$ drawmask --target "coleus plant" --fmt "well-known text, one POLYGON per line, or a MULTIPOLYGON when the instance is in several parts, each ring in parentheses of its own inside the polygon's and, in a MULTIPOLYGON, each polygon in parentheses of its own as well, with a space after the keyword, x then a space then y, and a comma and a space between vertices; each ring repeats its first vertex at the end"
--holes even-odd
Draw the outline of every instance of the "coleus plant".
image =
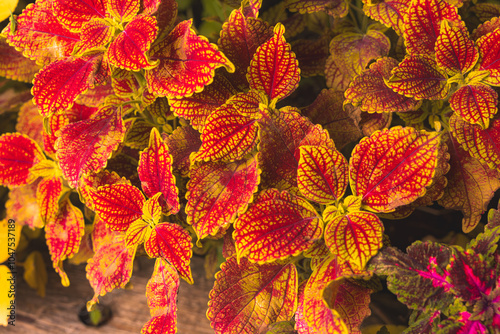
POLYGON ((180 278, 194 283, 189 264, 194 249, 220 247, 224 258, 211 293, 207 314, 215 333, 359 333, 362 320, 369 315, 370 294, 376 290, 376 275, 387 276, 389 289, 414 311, 407 333, 494 332, 500 330, 500 304, 498 294, 498 220, 494 211, 485 230, 464 249, 437 243, 415 243, 404 253, 387 245, 382 218, 398 219, 410 215, 415 208, 437 202, 444 207, 463 211, 462 230, 467 233, 475 229, 500 183, 498 169, 500 158, 497 112, 500 57, 500 8, 492 5, 430 0, 361 2, 284 0, 263 12, 261 0, 247 0, 236 4, 222 24, 216 45, 197 33, 191 20, 178 18, 175 0, 42 0, 30 5, 2 31, 0 75, 33 83, 33 100, 21 106, 16 132, 0 135, 0 183, 11 188, 6 215, 31 228, 43 228, 53 264, 64 286, 71 284, 63 268, 63 260, 87 253, 87 277, 95 293, 87 305, 90 310, 104 294, 125 286, 131 277, 134 258, 142 254, 157 261, 146 291, 152 319, 144 325, 142 333, 176 333, 176 297, 180 278), (307 108, 291 105, 302 77, 325 75, 327 86, 307 108), (484 20, 476 29, 474 18, 484 20))

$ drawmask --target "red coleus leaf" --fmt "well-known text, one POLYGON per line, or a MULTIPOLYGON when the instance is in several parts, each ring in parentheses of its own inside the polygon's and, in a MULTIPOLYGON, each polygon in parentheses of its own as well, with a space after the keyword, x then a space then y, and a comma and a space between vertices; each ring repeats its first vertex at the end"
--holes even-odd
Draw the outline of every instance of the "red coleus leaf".
POLYGON ((149 256, 157 258, 160 257, 168 261, 178 270, 181 277, 191 284, 193 284, 193 279, 189 265, 192 254, 192 248, 191 237, 188 232, 178 225, 170 223, 161 223, 153 227, 151 232, 144 244, 144 248, 149 256))
POLYGON ((40 147, 44 147, 43 142, 44 125, 43 124, 43 117, 39 114, 38 109, 33 103, 31 99, 22 105, 19 111, 16 126, 16 131, 20 133, 24 134, 35 141, 40 147))
POLYGON ((297 192, 297 169, 300 156, 299 151, 299 147, 303 145, 323 146, 334 149, 335 147, 327 132, 318 125, 314 125, 307 119, 301 116, 297 113, 297 109, 289 108, 283 108, 270 117, 264 117, 259 122, 260 128, 260 134, 259 153, 261 157, 259 163, 262 170, 262 183, 267 188, 276 188, 280 190, 288 190, 293 192, 297 192))
POLYGON ((126 231, 130 224, 142 216, 142 210, 145 199, 141 191, 135 187, 128 184, 112 184, 104 186, 98 188, 97 191, 93 197, 93 204, 96 212, 99 216, 112 230, 121 231, 126 231))
POLYGON ((96 75, 101 66, 102 58, 98 55, 81 58, 77 58, 61 61, 57 61, 43 68, 35 77, 33 82, 34 86, 32 89, 35 104, 38 106, 40 114, 45 117, 49 116, 57 110, 62 109, 62 110, 70 108, 78 96, 94 85, 96 81, 96 75))
POLYGON ((498 95, 496 91, 490 87, 485 85, 480 84, 478 85, 465 85, 458 89, 449 99, 450 106, 463 120, 472 124, 477 124, 484 129, 489 128, 490 119, 494 117, 498 110, 498 95))
POLYGON ((109 239, 98 248, 92 258, 88 260, 86 268, 87 278, 94 291, 94 296, 87 304, 87 309, 90 309, 98 300, 99 296, 103 296, 116 288, 124 288, 130 279, 133 267, 133 260, 135 256, 136 247, 128 247, 122 235, 117 235, 109 239))
POLYGON ((177 127, 170 136, 168 136, 165 140, 173 160, 172 167, 174 173, 178 173, 183 177, 187 177, 189 173, 190 163, 189 157, 191 153, 198 151, 201 145, 200 134, 190 126, 177 127))
POLYGON ((328 131, 338 150, 342 149, 347 144, 360 138, 361 136, 361 132, 355 124, 353 119, 348 115, 347 111, 343 109, 344 95, 343 91, 339 91, 332 89, 324 89, 312 104, 302 109, 302 114, 310 119, 315 124, 320 124, 324 129, 328 131))
POLYGON ((373 19, 378 21, 384 24, 385 26, 393 28, 399 36, 403 36, 404 26, 404 19, 410 5, 411 0, 388 0, 384 1, 376 2, 366 0, 362 2, 364 3, 363 10, 365 14, 373 19))
POLYGON ((179 287, 179 278, 176 270, 162 259, 158 258, 155 263, 154 271, 146 287, 146 294, 148 305, 150 309, 151 318, 143 327, 141 333, 148 334, 156 333, 175 334, 177 331, 177 294, 179 287))
POLYGON ((143 68, 149 69, 155 66, 157 62, 150 62, 144 53, 149 50, 151 43, 156 39, 157 33, 156 18, 144 15, 140 15, 135 17, 132 21, 127 24, 125 28, 111 43, 108 48, 106 55, 110 63, 122 69, 137 71, 143 68))
POLYGON ((451 132, 460 145, 471 155, 480 161, 486 164, 493 169, 497 169, 500 165, 500 120, 496 119, 490 124, 489 128, 483 129, 478 125, 474 125, 464 121, 457 114, 453 114, 449 120, 451 132))
POLYGON ((297 181, 298 187, 302 195, 308 199, 321 204, 329 204, 338 200, 344 195, 348 181, 348 163, 344 156, 336 150, 318 146, 300 146, 300 157, 297 175, 297 181))
POLYGON ((360 74, 372 60, 388 55, 390 48, 390 39, 378 30, 371 29, 365 34, 350 32, 346 32, 338 35, 333 38, 330 43, 330 52, 335 60, 336 65, 341 67, 341 72, 345 73, 348 77, 354 77, 360 74))
POLYGON ((297 307, 297 270, 293 264, 283 265, 274 263, 261 265, 252 263, 245 258, 241 259, 239 263, 234 256, 221 265, 221 271, 216 274, 216 281, 210 293, 210 300, 208 306, 207 316, 211 323, 212 328, 218 333, 257 333, 268 325, 276 322, 289 320, 293 315, 297 307))
POLYGON ((252 157, 247 160, 239 160, 231 163, 219 162, 199 162, 193 165, 190 174, 190 180, 187 185, 188 191, 186 195, 188 202, 186 206, 187 222, 192 225, 199 239, 211 235, 215 235, 222 229, 226 229, 228 225, 234 221, 236 215, 244 212, 251 201, 260 181, 258 164, 256 157, 252 157))
POLYGON ((479 58, 479 53, 473 41, 469 38, 467 30, 461 27, 447 21, 442 21, 440 32, 435 45, 436 60, 439 67, 443 69, 451 76, 459 73, 464 74, 472 69, 478 60, 479 58))
POLYGON ((489 168, 470 155, 463 149, 459 145, 451 135, 448 141, 448 150, 451 156, 450 161, 450 169, 446 176, 448 180, 448 184, 445 189, 443 197, 439 199, 439 204, 450 209, 457 209, 463 212, 462 228, 465 234, 472 231, 478 224, 482 215, 495 192, 500 186, 500 176, 498 172, 489 168))
POLYGON ((78 32, 86 22, 94 18, 106 18, 106 0, 53 0, 53 10, 54 14, 63 25, 72 31, 78 32))
POLYGON ((36 197, 36 192, 39 181, 32 182, 33 183, 11 189, 8 194, 8 199, 5 204, 6 212, 6 216, 15 221, 17 225, 22 226, 27 225, 30 229, 43 228, 44 224, 40 216, 40 212, 36 197))
POLYGON ((481 24, 472 32, 472 36, 471 36, 473 40, 477 40, 481 37, 495 30, 500 27, 500 17, 498 17, 500 14, 492 18, 488 21, 481 24))
POLYGON ((440 33, 441 22, 444 20, 452 21, 457 27, 466 28, 459 16, 456 7, 443 0, 423 0, 421 1, 415 1, 411 2, 405 17, 405 25, 404 34, 405 44, 408 54, 413 55, 421 54, 422 55, 434 55, 434 50, 437 39, 440 33))
POLYGON ((284 26, 278 23, 274 29, 274 36, 258 48, 255 53, 249 67, 247 77, 251 88, 265 92, 270 100, 280 100, 291 94, 297 88, 300 78, 300 70, 295 55, 291 50, 291 46, 286 41, 284 37, 285 30, 284 26))
POLYGON ((220 75, 214 77, 213 83, 205 87, 202 92, 193 94, 192 96, 177 98, 170 98, 169 103, 175 115, 182 117, 190 121, 191 126, 201 132, 202 132, 207 117, 226 102, 229 98, 237 93, 236 89, 232 85, 224 76, 220 75))
POLYGON ((84 24, 80 31, 80 40, 75 47, 73 53, 75 55, 82 55, 86 52, 97 50, 104 50, 106 45, 112 40, 114 36, 115 28, 108 25, 106 21, 96 17, 92 19, 84 24))
POLYGON ((61 205, 54 219, 48 222, 45 227, 45 234, 47 245, 49 249, 54 268, 61 277, 62 286, 69 286, 69 280, 62 267, 62 261, 73 256, 78 251, 82 237, 84 233, 84 221, 82 212, 71 204, 68 198, 61 205))
POLYGON ((0 135, 0 184, 11 187, 20 186, 33 182, 36 178, 35 176, 30 173, 30 169, 45 158, 43 152, 35 141, 25 135, 18 133, 0 135))
POLYGON ((109 185, 117 183, 126 183, 130 184, 130 181, 126 180, 125 178, 121 178, 118 174, 114 172, 110 172, 106 170, 103 170, 98 173, 93 173, 87 174, 83 176, 79 183, 79 192, 81 196, 85 201, 85 205, 90 209, 94 211, 93 201, 94 196, 99 187, 106 185, 109 185))
POLYGON ((233 10, 227 20, 223 25, 218 43, 220 49, 235 66, 235 72, 227 76, 239 88, 244 89, 248 87, 248 83, 246 77, 248 67, 257 48, 273 36, 272 30, 268 23, 260 19, 251 17, 245 17, 241 10, 233 10))
POLYGON ((187 20, 179 23, 170 33, 166 38, 156 43, 151 47, 150 54, 150 59, 160 61, 158 66, 146 72, 146 77, 148 84, 148 88, 152 93, 170 98, 188 96, 194 93, 202 91, 204 86, 210 84, 213 80, 215 69, 223 66, 230 72, 234 72, 234 65, 219 51, 215 45, 209 43, 205 37, 196 35, 191 26, 193 21, 187 20))
POLYGON ((309 327, 312 333, 320 331, 330 334, 338 333, 347 334, 348 332, 346 324, 342 320, 337 311, 329 308, 326 302, 323 298, 323 292, 329 283, 342 277, 352 275, 352 272, 346 264, 339 261, 335 255, 331 255, 323 260, 313 271, 304 288, 304 294, 303 315, 305 322, 309 327))
POLYGON ((176 186, 175 176, 172 173, 172 158, 169 152, 168 146, 164 142, 160 134, 156 128, 153 128, 149 138, 149 147, 140 153, 138 172, 142 188, 147 197, 151 197, 160 191, 162 195, 160 202, 164 211, 170 214, 175 214, 179 211, 180 207, 178 195, 178 190, 176 186))
POLYGON ((438 134, 415 130, 414 128, 392 127, 394 128, 378 131, 369 137, 363 139, 353 150, 349 164, 351 189, 354 195, 362 197, 362 204, 372 210, 379 212, 389 212, 402 205, 408 204, 425 194, 426 188, 431 185, 438 161, 438 153, 440 142, 438 134))
POLYGON ((50 221, 55 217, 57 213, 59 208, 58 203, 59 198, 62 192, 62 181, 60 177, 44 178, 38 185, 36 194, 37 204, 38 204, 42 221, 46 223, 50 221))
POLYGON ((196 159, 208 161, 208 160, 215 161, 221 160, 230 161, 241 159, 247 154, 252 151, 256 144, 258 139, 258 132, 257 119, 240 114, 238 104, 229 102, 218 109, 208 117, 201 137, 202 144, 199 151, 194 158, 196 159))
POLYGON ((268 189, 258 195, 247 211, 238 218, 234 224, 235 230, 233 234, 238 258, 247 257, 251 262, 263 263, 298 255, 301 252, 311 247, 314 242, 322 236, 323 230, 323 222, 312 205, 301 197, 294 196, 285 191, 280 193, 277 189, 268 189))
POLYGON ((71 53, 75 45, 79 40, 78 35, 69 31, 59 23, 57 15, 52 12, 52 1, 48 0, 43 0, 27 6, 23 13, 16 18, 16 30, 12 34, 11 23, 5 28, 7 41, 10 45, 21 51, 25 57, 34 60, 41 65, 46 65, 54 61, 67 58, 71 53))
POLYGON ((436 62, 433 57, 422 55, 408 55, 403 60, 392 72, 392 77, 387 81, 387 85, 396 92, 405 96, 414 98, 418 100, 423 99, 439 100, 445 98, 448 92, 450 86, 447 81, 447 77, 444 71, 438 67, 436 62))
POLYGON ((114 70, 111 79, 111 83, 114 92, 118 97, 123 98, 137 97, 137 94, 140 89, 140 85, 132 72, 127 70, 119 69, 114 70))
POLYGON ((39 66, 33 61, 25 57, 12 46, 8 45, 5 39, 1 38, 0 41, 0 75, 9 79, 21 81, 26 82, 31 82, 35 74, 40 70, 40 66, 39 66))
POLYGON ((477 40, 477 46, 479 50, 481 60, 480 61, 480 70, 487 70, 491 73, 484 81, 485 83, 496 86, 500 86, 500 61, 499 63, 500 55, 500 30, 496 28, 496 30, 483 36, 477 40))
POLYGON ((124 137, 125 130, 121 116, 119 112, 110 107, 105 107, 88 119, 73 123, 67 125, 55 134, 59 137, 56 142, 55 147, 57 151, 57 157, 64 176, 72 187, 77 187, 79 179, 86 173, 97 171, 106 166, 107 160, 122 141, 124 137))
POLYGON ((391 77, 391 72, 398 64, 397 60, 388 57, 379 59, 352 81, 345 93, 346 100, 343 104, 350 103, 355 106, 359 106, 362 111, 366 111, 371 113, 376 112, 403 112, 415 110, 420 106, 420 103, 414 99, 397 93, 387 86, 385 82, 391 77))
POLYGON ((327 223, 325 230, 325 242, 332 253, 337 255, 343 261, 347 261, 359 268, 363 269, 368 261, 375 255, 382 246, 382 240, 384 228, 382 222, 375 214, 367 212, 358 211, 356 212, 351 212, 345 215, 337 216, 327 223))
MULTIPOLYGON (((127 22, 132 21, 139 11, 141 5, 141 1, 133 0, 107 0, 107 12, 112 16, 117 19, 121 22, 127 22)), ((149 3, 144 6, 148 7, 149 3)))
POLYGON ((293 12, 298 10, 301 14, 318 12, 323 11, 336 18, 338 18, 346 16, 348 12, 348 3, 343 0, 285 0, 284 3, 286 7, 293 12))

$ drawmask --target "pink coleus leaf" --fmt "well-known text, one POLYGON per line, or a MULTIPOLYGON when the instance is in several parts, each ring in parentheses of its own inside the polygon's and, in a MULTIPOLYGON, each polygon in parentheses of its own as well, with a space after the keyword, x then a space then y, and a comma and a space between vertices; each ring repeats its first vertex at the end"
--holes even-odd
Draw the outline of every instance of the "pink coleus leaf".
POLYGON ((146 196, 150 197, 159 192, 163 194, 160 199, 160 203, 165 212, 171 214, 175 214, 179 211, 180 207, 175 178, 172 172, 172 158, 169 152, 169 148, 164 142, 160 134, 156 128, 153 128, 150 134, 148 147, 140 153, 138 172, 142 187, 146 196))
POLYGON ((128 70, 137 71, 141 69, 149 69, 155 66, 157 62, 150 62, 145 53, 149 50, 151 43, 155 40, 157 33, 156 18, 144 15, 140 15, 135 17, 132 21, 127 24, 125 28, 111 43, 108 48, 106 55, 110 63, 120 68, 128 70))
POLYGON ((59 161, 64 176, 72 187, 78 187, 78 180, 86 173, 97 171, 106 166, 107 161, 113 152, 123 140, 125 131, 120 113, 112 107, 105 107, 88 119, 69 124, 60 130, 55 134, 59 137, 54 147, 57 151, 56 155, 59 161))
POLYGON ((62 286, 69 286, 69 280, 62 267, 62 263, 65 259, 73 256, 78 251, 82 237, 84 233, 84 221, 82 212, 77 208, 72 205, 68 197, 61 205, 54 219, 48 222, 45 227, 45 233, 47 245, 49 249, 54 268, 61 277, 62 286))

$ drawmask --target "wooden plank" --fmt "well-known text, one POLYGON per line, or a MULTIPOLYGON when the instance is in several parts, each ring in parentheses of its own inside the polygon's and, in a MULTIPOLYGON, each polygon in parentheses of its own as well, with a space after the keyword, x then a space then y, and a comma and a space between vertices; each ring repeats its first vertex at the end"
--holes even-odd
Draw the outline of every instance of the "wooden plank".
MULTIPOLYGON (((93 291, 88 282, 85 275, 85 265, 65 265, 71 284, 66 288, 61 285, 59 277, 52 268, 48 268, 48 284, 45 298, 39 297, 19 276, 17 284, 16 321, 15 326, 0 327, 0 333, 36 334, 40 333, 65 334, 103 334, 110 333, 119 334, 140 333, 142 327, 150 318, 149 310, 146 302, 145 289, 147 282, 153 271, 154 261, 146 258, 138 258, 134 264, 134 273, 131 280, 134 288, 130 290, 118 289, 100 298, 100 302, 110 306, 113 313, 112 319, 103 326, 97 328, 85 326, 78 318, 78 311, 93 295, 93 291)), ((206 279, 203 267, 203 258, 193 257, 191 264, 195 285, 189 285, 182 279, 178 296, 178 334, 196 333, 203 334, 214 334, 205 315, 208 301, 208 294, 213 285, 214 279, 206 279)))

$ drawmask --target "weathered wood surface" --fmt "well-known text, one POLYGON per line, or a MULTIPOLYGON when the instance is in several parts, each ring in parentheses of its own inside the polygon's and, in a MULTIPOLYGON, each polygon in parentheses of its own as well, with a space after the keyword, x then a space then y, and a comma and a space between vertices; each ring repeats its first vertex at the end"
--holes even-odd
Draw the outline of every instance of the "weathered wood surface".
MULTIPOLYGON (((61 285, 59 277, 52 268, 48 268, 48 285, 45 299, 40 297, 18 276, 17 289, 16 318, 15 326, 0 327, 0 333, 39 334, 43 333, 60 334, 103 334, 110 333, 119 334, 140 333, 142 327, 150 318, 149 310, 146 302, 145 291, 146 284, 152 273, 154 261, 143 259, 139 259, 134 268, 134 273, 132 277, 133 289, 129 290, 118 289, 100 298, 100 302, 109 305, 113 313, 112 319, 104 325, 97 328, 85 326, 78 318, 78 311, 93 295, 93 291, 85 277, 85 265, 75 266, 64 264, 72 285, 66 288, 61 285)), ((203 267, 203 258, 193 257, 191 265, 195 285, 189 285, 182 279, 178 296, 178 334, 214 334, 205 314, 207 308, 208 294, 213 285, 213 279, 206 279, 203 267)))

